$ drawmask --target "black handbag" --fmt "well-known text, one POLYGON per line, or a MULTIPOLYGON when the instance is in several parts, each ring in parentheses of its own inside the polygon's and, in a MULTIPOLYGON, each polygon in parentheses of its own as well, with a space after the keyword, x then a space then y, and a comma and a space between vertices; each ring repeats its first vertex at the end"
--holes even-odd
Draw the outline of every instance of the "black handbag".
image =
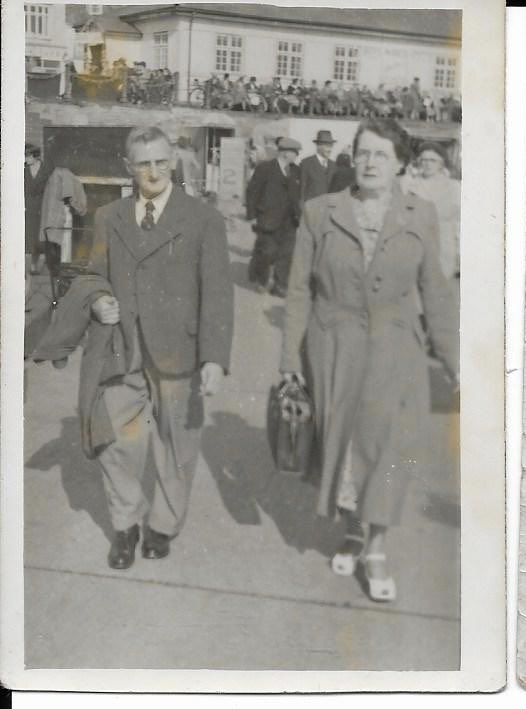
POLYGON ((295 379, 291 382, 283 382, 278 386, 272 386, 269 395, 267 413, 267 428, 270 447, 277 470, 283 472, 289 472, 304 476, 309 473, 314 435, 314 414, 312 401, 305 387, 295 379))

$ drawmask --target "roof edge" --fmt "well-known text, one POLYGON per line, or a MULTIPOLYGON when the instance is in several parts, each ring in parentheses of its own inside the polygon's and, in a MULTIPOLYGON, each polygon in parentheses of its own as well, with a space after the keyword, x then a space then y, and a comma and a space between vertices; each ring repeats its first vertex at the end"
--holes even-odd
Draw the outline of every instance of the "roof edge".
MULTIPOLYGON (((248 17, 240 12, 201 8, 197 8, 183 4, 175 4, 173 5, 165 5, 166 9, 154 9, 120 15, 119 18, 130 23, 149 17, 169 14, 180 15, 227 18, 239 20, 245 23, 253 21, 270 25, 283 24, 302 27, 313 27, 311 22, 288 18, 278 19, 273 19, 260 15, 252 15, 248 17)), ((341 24, 326 22, 321 22, 316 26, 328 29, 351 30, 358 33, 374 35, 385 35, 415 39, 420 38, 431 40, 447 40, 460 46, 462 39, 461 35, 449 36, 441 34, 426 34, 428 33, 384 29, 361 27, 355 27, 351 24, 341 24)))

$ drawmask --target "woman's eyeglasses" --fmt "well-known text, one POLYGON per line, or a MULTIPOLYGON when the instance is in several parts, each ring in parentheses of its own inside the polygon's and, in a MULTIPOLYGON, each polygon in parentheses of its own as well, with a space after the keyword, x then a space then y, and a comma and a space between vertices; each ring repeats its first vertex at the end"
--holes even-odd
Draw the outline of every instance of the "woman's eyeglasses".
POLYGON ((160 172, 166 172, 170 167, 170 160, 166 159, 161 159, 159 160, 145 161, 137 162, 133 163, 133 166, 136 171, 144 173, 155 168, 160 172))
POLYGON ((355 164, 360 164, 368 162, 373 159, 375 163, 383 165, 387 163, 393 156, 390 155, 383 151, 378 151, 374 152, 367 150, 362 150, 358 149, 353 158, 355 164))

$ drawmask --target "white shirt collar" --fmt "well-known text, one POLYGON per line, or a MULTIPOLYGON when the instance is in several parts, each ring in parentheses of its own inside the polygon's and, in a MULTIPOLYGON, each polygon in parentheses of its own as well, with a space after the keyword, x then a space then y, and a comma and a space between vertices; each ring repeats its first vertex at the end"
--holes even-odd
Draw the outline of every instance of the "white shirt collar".
POLYGON ((154 198, 148 199, 139 192, 137 202, 137 206, 142 214, 144 215, 145 209, 146 202, 152 202, 155 207, 153 214, 154 220, 156 224, 164 209, 173 189, 173 183, 170 181, 164 191, 162 192, 154 198))
POLYGON ((287 164, 285 161, 281 159, 279 155, 277 159, 281 169, 284 175, 287 175, 287 164))
POLYGON ((328 159, 324 158, 318 153, 316 153, 316 156, 323 168, 328 166, 328 159))

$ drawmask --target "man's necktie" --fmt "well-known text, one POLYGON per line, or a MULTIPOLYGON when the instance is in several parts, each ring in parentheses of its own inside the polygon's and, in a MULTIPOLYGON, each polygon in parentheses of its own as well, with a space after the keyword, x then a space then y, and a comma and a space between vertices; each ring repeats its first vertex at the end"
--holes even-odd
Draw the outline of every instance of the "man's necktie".
POLYGON ((145 205, 145 215, 141 222, 141 228, 148 231, 154 227, 155 223, 153 213, 155 206, 152 201, 147 201, 145 205))

